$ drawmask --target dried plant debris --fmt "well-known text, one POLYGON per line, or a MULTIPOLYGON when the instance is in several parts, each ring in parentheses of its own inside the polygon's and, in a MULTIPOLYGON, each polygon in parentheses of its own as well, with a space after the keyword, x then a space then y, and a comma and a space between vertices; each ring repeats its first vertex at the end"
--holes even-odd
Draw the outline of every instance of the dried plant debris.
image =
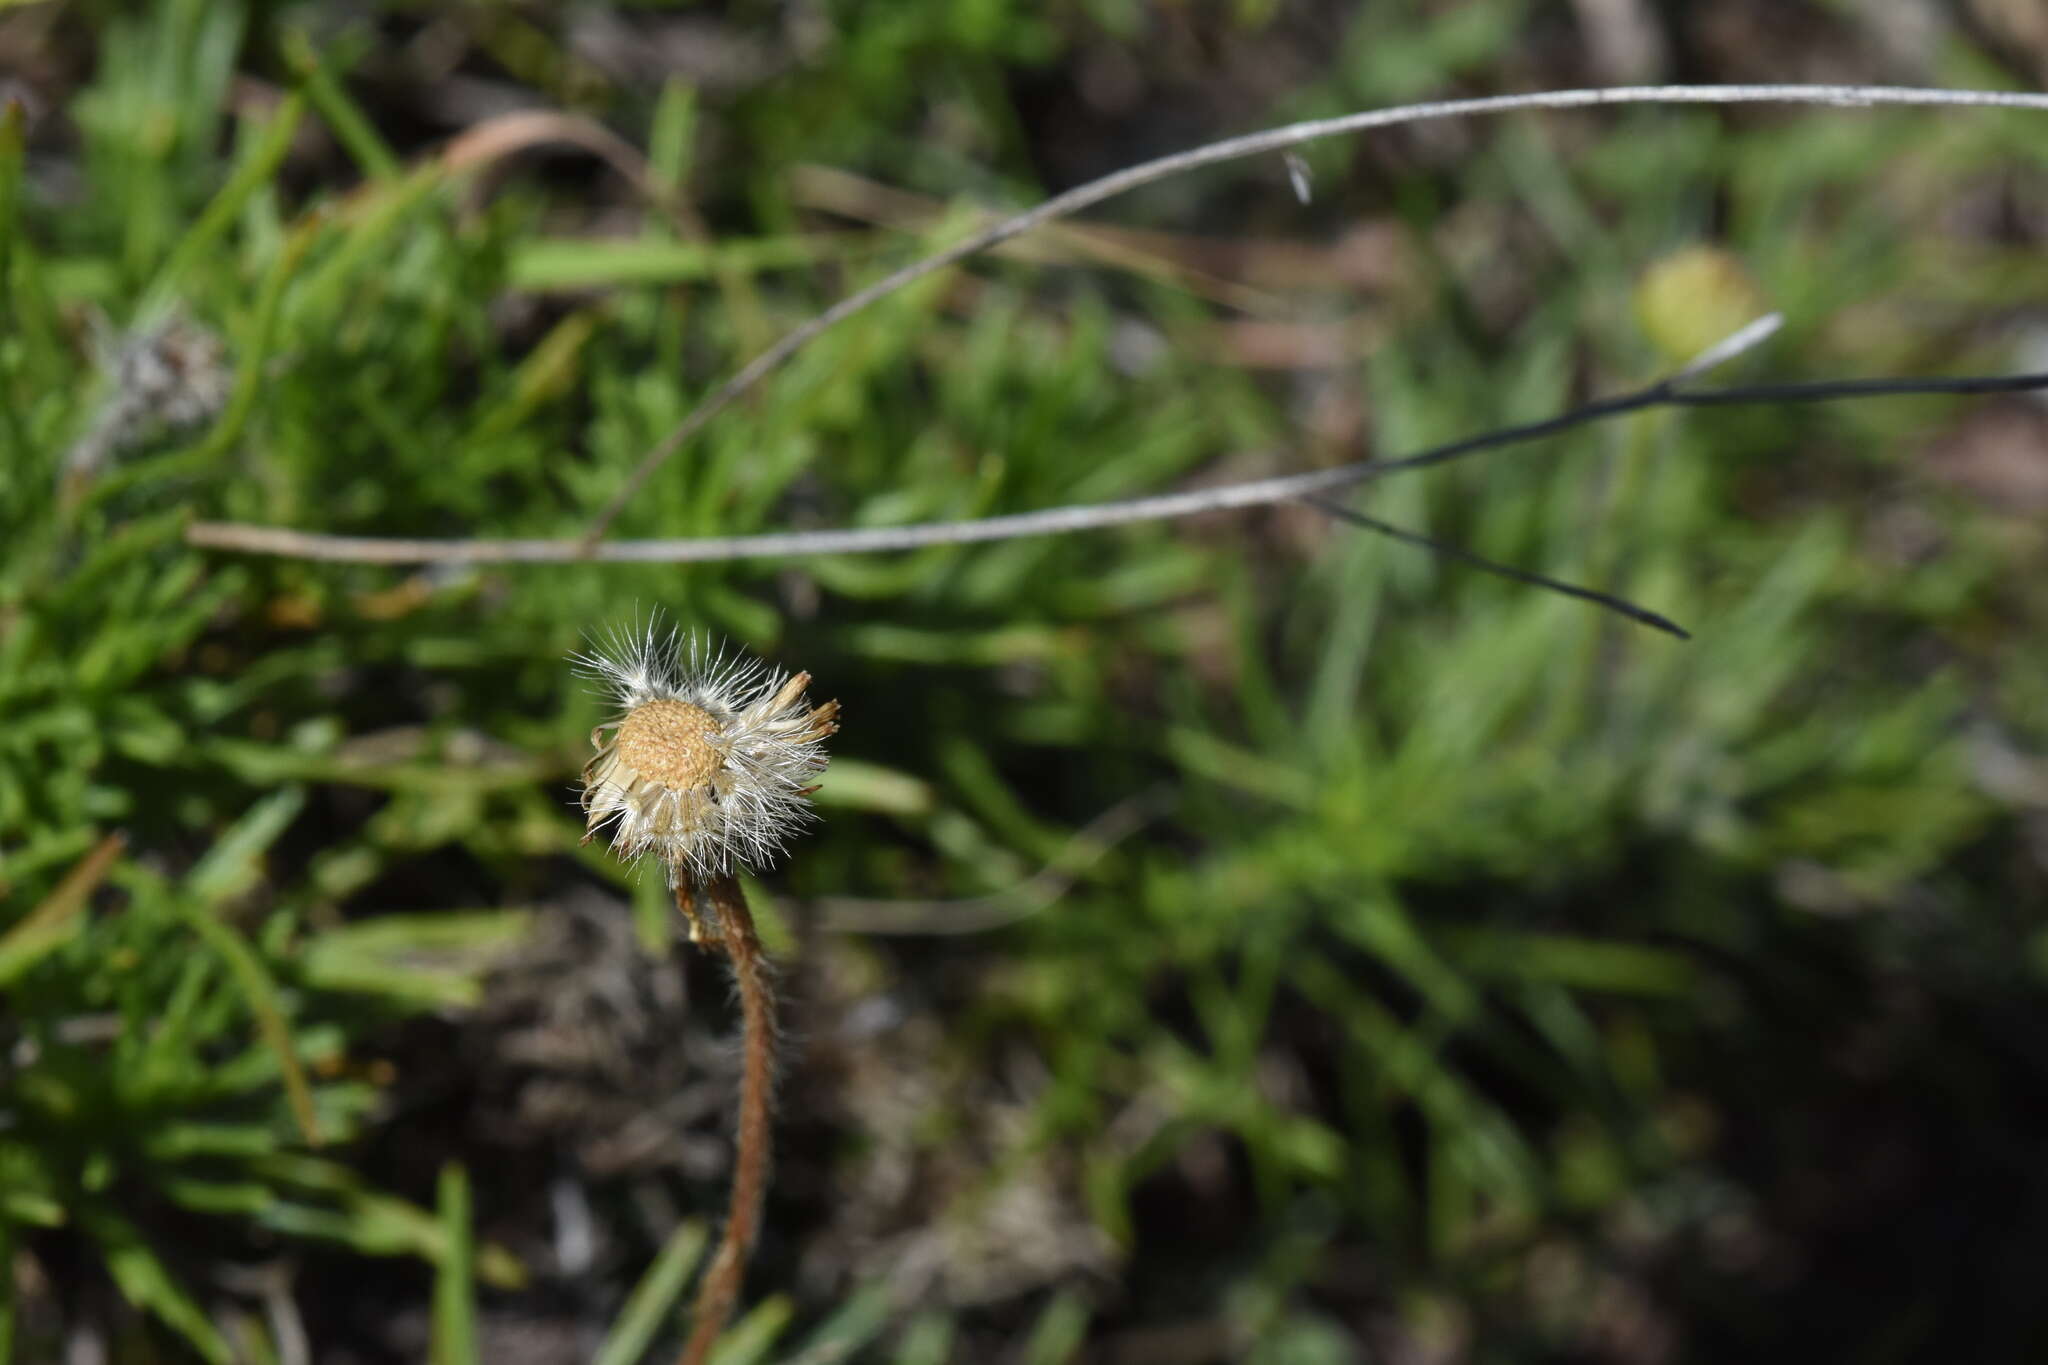
POLYGON ((190 429, 213 418, 226 406, 234 379, 224 343, 216 333, 176 310, 125 333, 112 335, 102 321, 94 324, 97 363, 110 384, 87 431, 68 449, 62 465, 62 481, 73 487, 91 481, 113 458, 158 435, 190 429))
POLYGON ((587 893, 543 910, 523 950, 496 975, 466 1033, 485 1097, 476 1119, 483 1130, 546 1138, 594 1180, 670 1171, 702 1180, 723 1174, 727 1146, 718 1132, 739 1065, 731 1046, 693 1020, 682 977, 673 962, 650 955, 638 944, 627 908, 606 897, 587 893))
POLYGON ((803 1028, 809 1040, 805 1085, 790 1087, 790 1102, 829 1108, 832 1125, 850 1139, 848 1155, 831 1182, 831 1220, 809 1245, 803 1271, 825 1293, 885 1275, 899 1303, 964 1307, 996 1303, 1077 1278, 1107 1275, 1115 1252, 1082 1203, 1078 1170, 1070 1152, 1031 1149, 1035 1104, 1047 1074, 1035 1058, 1017 1053, 1004 1068, 984 1068, 954 1044, 941 1012, 872 982, 872 960, 850 940, 819 944, 803 1028))

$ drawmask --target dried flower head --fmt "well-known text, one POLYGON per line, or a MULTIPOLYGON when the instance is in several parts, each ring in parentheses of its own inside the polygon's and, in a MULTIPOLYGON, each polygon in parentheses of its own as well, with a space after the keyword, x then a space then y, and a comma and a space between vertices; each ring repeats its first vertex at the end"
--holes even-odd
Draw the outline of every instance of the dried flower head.
POLYGON ((618 633, 575 661, 582 672, 604 684, 622 714, 591 734, 596 755, 584 769, 582 803, 587 815, 586 842, 610 823, 614 850, 626 858, 658 856, 673 887, 772 863, 790 836, 814 819, 807 799, 827 761, 822 742, 837 730, 838 702, 813 705, 805 696, 810 674, 787 675, 751 658, 730 658, 651 620, 645 629, 618 633))

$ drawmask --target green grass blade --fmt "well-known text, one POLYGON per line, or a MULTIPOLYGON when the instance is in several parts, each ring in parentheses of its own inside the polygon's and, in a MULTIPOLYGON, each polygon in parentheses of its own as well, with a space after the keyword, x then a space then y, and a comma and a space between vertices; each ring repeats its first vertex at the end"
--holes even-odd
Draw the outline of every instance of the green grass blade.
POLYGON ((1034 1325, 1020 1358, 1024 1365, 1063 1365, 1074 1358, 1085 1337, 1089 1319, 1088 1309, 1076 1296, 1062 1291, 1052 1298, 1034 1325))
POLYGON ((210 908, 234 896, 258 876, 256 862, 304 807, 305 791, 288 786, 257 802, 216 841, 187 874, 185 889, 194 901, 210 908))
POLYGON ((304 96, 294 93, 282 103, 231 177, 171 252, 144 295, 137 315, 146 317, 170 303, 187 271, 226 233, 252 195, 275 176, 289 150, 304 108, 304 96))
POLYGON ((765 1358, 777 1337, 786 1329, 794 1314, 794 1305, 787 1296, 777 1295, 764 1300, 727 1330, 711 1353, 709 1365, 755 1365, 765 1358))
POLYGON ((470 1189, 465 1169, 452 1163, 442 1167, 439 1183, 438 1214, 444 1237, 444 1247, 433 1290, 431 1365, 478 1365, 470 1189))
POLYGON ((399 160, 315 49, 311 40, 303 30, 290 29, 282 36, 281 47, 286 63, 302 84, 315 110, 367 178, 378 180, 395 178, 402 168, 399 160))
POLYGON ((324 1140, 308 1079, 298 1057, 290 1029, 280 1005, 277 986, 257 954, 237 931, 204 911, 194 909, 185 916, 195 932, 221 956, 237 984, 266 1044, 277 1060, 289 1104, 300 1133, 309 1145, 320 1146, 324 1140))
POLYGON ((98 1242, 109 1272, 125 1298, 159 1318, 188 1342, 211 1365, 229 1365, 231 1350, 200 1307, 185 1293, 133 1224, 105 1208, 91 1206, 78 1211, 77 1222, 98 1242))
POLYGON ((259 291, 255 313, 240 351, 234 388, 219 419, 198 446, 192 462, 203 465, 233 445, 241 433, 255 407, 275 341, 280 304, 292 275, 322 227, 315 219, 300 225, 288 235, 259 291))
POLYGON ((858 1291, 807 1337, 801 1349, 785 1361, 785 1365, 827 1365, 848 1359, 878 1336, 889 1323, 893 1309, 891 1292, 886 1283, 876 1283, 858 1291))
POLYGON ((903 1332, 893 1357, 894 1365, 943 1365, 953 1358, 954 1324, 950 1317, 934 1312, 925 1312, 913 1318, 903 1332))
POLYGON ((701 1221, 688 1221, 676 1227, 630 1295, 593 1360, 593 1365, 636 1365, 665 1325, 671 1320, 678 1299, 710 1240, 708 1229, 701 1221))

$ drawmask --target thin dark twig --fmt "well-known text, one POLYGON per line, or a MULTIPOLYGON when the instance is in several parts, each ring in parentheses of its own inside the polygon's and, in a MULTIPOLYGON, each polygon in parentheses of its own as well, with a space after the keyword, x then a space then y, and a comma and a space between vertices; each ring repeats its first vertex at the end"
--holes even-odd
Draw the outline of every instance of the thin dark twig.
POLYGON ((1605 607, 1640 623, 1689 641, 1691 634, 1667 618, 1609 593, 1570 584, 1541 574, 1492 561, 1456 545, 1392 525, 1325 498, 1311 497, 1299 500, 1331 516, 1407 544, 1425 548, 1465 564, 1519 582, 1548 589, 1605 607))
POLYGON ((1973 395, 2048 390, 2048 372, 2007 376, 1839 380, 1698 390, 1677 388, 1667 379, 1638 392, 1591 403, 1547 419, 1495 430, 1393 461, 1360 461, 1323 470, 1098 504, 1081 504, 972 520, 857 529, 767 533, 741 536, 603 542, 587 553, 581 539, 414 539, 338 536, 242 523, 195 523, 187 528, 186 541, 199 547, 321 561, 396 564, 566 563, 589 558, 604 562, 674 563, 914 550, 936 545, 978 543, 1102 528, 1296 500, 1491 450, 1536 440, 1619 415, 1659 407, 1704 407, 1821 402, 1895 395, 1973 395))
POLYGON ((1726 389, 1680 390, 1665 400, 1672 405, 1702 407, 1754 404, 1822 402, 1877 396, 1984 395, 2034 391, 2048 388, 2048 373, 2028 373, 2015 375, 1913 378, 1889 377, 1753 385, 1726 389))
POLYGON ((1413 104, 1300 123, 1219 141, 1127 168, 1065 192, 946 249, 903 268, 844 299, 783 337, 717 388, 645 455, 577 542, 587 553, 654 473, 719 413, 823 332, 908 285, 1043 224, 1153 182, 1202 167, 1283 150, 1324 138, 1425 121, 1526 111, 1629 105, 1726 105, 1768 103, 1840 107, 1899 106, 1998 107, 2048 111, 2048 94, 1865 86, 1772 84, 1760 85, 1621 87, 1540 92, 1413 104))

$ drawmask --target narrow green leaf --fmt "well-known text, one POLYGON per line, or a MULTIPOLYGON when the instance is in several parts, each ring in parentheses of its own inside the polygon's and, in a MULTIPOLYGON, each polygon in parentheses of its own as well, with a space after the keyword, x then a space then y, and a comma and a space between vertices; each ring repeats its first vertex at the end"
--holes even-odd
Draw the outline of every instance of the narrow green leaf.
POLYGON ((77 931, 77 916, 125 846, 125 836, 117 833, 104 837, 31 912, 0 936, 0 988, 8 986, 77 931))
POLYGON ((730 240, 714 244, 653 239, 598 240, 584 239, 539 239, 513 244, 508 263, 509 284, 521 290, 556 290, 684 283, 709 278, 722 267, 747 272, 805 266, 852 256, 845 239, 824 236, 730 240))
POLYGON ((1642 945, 1555 934, 1520 933, 1495 930, 1472 930, 1453 935, 1450 940, 1464 969, 1480 974, 1548 981, 1580 989, 1652 996, 1671 996, 1688 994, 1697 982, 1693 965, 1678 953, 1642 945))
POLYGON ((794 1315, 794 1304, 786 1295, 774 1295, 760 1303, 726 1331, 710 1354, 710 1365, 754 1365, 764 1359, 774 1342, 787 1327, 794 1315))
MULTIPOLYGON (((0 1142, 0 1230, 17 1223, 48 1227, 61 1226, 65 1220, 65 1209, 52 1194, 58 1183, 51 1177, 44 1151, 25 1142, 0 1142)), ((9 1263, 0 1258, 0 1267, 9 1263)))
POLYGON ((197 1156, 239 1158, 265 1155, 277 1149, 279 1138, 267 1125, 255 1123, 242 1124, 212 1123, 173 1120, 156 1126, 142 1137, 143 1150, 156 1161, 175 1161, 197 1156))
POLYGON ((1021 1357, 1023 1365, 1064 1365, 1076 1355, 1084 1339, 1089 1318, 1088 1310, 1077 1297, 1064 1291, 1055 1295, 1040 1315, 1024 1347, 1021 1357))
POLYGON ((930 783, 907 773, 859 760, 837 759, 819 781, 818 804, 910 817, 928 815, 936 804, 930 783))
POLYGON ((659 1332, 670 1321, 675 1304, 709 1241, 708 1229, 701 1221, 689 1221, 677 1226, 633 1290, 594 1358, 593 1365, 637 1365, 659 1332))
POLYGON ((67 919, 62 921, 37 925, 17 925, 0 938, 0 988, 8 988, 50 954, 74 938, 79 926, 76 920, 67 919))
MULTIPOLYGON (((400 1198, 368 1189, 353 1171, 337 1162, 297 1152, 275 1152, 250 1162, 253 1172, 286 1186, 331 1198, 338 1207, 326 1210, 282 1201, 264 1211, 261 1221, 283 1232, 335 1241, 372 1255, 414 1255, 438 1265, 449 1255, 446 1228, 434 1215, 400 1198)), ((505 1249, 492 1243, 475 1249, 475 1276, 493 1288, 517 1289, 527 1281, 524 1266, 505 1249)))
POLYGON ((289 1027, 279 1003, 277 987, 257 954, 233 928, 202 910, 192 909, 186 915, 187 922, 223 958, 238 986, 264 1040, 277 1061, 295 1121, 308 1145, 321 1146, 323 1138, 309 1083, 299 1059, 289 1027))
POLYGON ((302 788, 285 787, 258 802, 233 824, 191 868, 184 889, 199 904, 210 908, 238 892, 255 879, 254 861, 271 845, 303 807, 305 794, 302 788))
POLYGON ((696 118, 696 92, 693 86, 678 78, 671 78, 663 84, 651 124, 648 152, 650 174, 661 194, 674 198, 680 196, 690 173, 696 118))
POLYGON ((402 168, 399 160, 327 65, 304 30, 290 29, 283 34, 280 45, 286 63, 301 83, 314 109, 366 176, 379 181, 396 177, 402 168))
POLYGON ((234 387, 219 418, 194 449, 192 462, 204 465, 232 447, 241 434, 263 388, 276 335, 281 302, 287 286, 322 226, 317 219, 302 223, 287 236, 258 292, 254 316, 247 328, 240 347, 234 387))
POLYGON ((478 1365, 475 1314, 470 1191, 465 1169, 451 1162, 442 1168, 439 1183, 439 1220, 443 1235, 443 1248, 433 1293, 431 1365, 478 1365))
POLYGON ((481 975, 522 940, 530 922, 529 913, 520 911, 385 916, 322 932, 301 949, 300 966, 305 982, 320 989, 379 995, 397 1002, 429 1006, 464 1007, 475 1004, 482 994, 481 975))
POLYGON ((302 324, 313 319, 316 325, 331 325, 337 310, 346 309, 349 292, 361 289, 360 273, 372 268, 390 248, 390 240, 397 230, 447 183, 446 170, 438 160, 420 166, 396 181, 377 184, 365 190, 354 202, 355 213, 337 249, 309 271, 293 294, 290 316, 302 324))
POLYGON ((485 447, 517 429, 538 408, 571 388, 577 381, 582 351, 601 325, 602 312, 592 308, 567 314, 520 363, 512 376, 507 395, 500 401, 483 411, 462 443, 464 450, 485 447))
POLYGON ((934 1312, 925 1312, 914 1318, 903 1332, 894 1357, 894 1365, 943 1365, 953 1359, 954 1324, 950 1317, 934 1312))
POLYGON ((228 1365, 232 1352, 200 1307, 182 1290, 133 1224, 101 1206, 87 1206, 77 1210, 77 1221, 99 1244, 107 1269, 127 1301, 152 1313, 183 1337, 211 1365, 228 1365))
POLYGON ((137 315, 146 317, 169 305, 179 289, 184 273, 213 246, 240 214, 249 197, 274 177, 290 147, 304 108, 304 96, 295 92, 283 101, 235 172, 173 249, 144 296, 137 315))
POLYGON ((226 1215, 256 1215, 276 1199, 275 1191, 255 1182, 221 1182, 182 1178, 166 1178, 157 1187, 173 1201, 197 1212, 226 1215))
POLYGON ((878 1282, 858 1291, 810 1334, 796 1355, 787 1359, 784 1365, 827 1365, 848 1359, 878 1336, 890 1322, 894 1311, 891 1291, 886 1283, 878 1282))

